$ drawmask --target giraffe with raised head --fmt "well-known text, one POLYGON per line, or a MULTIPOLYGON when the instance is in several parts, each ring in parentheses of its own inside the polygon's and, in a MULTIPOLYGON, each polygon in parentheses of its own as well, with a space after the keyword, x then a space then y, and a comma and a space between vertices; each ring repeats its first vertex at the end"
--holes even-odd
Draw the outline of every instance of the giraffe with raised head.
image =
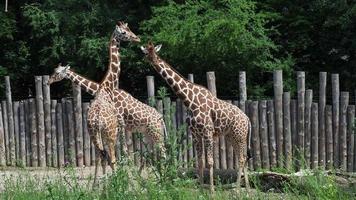
POLYGON ((231 142, 234 148, 235 152, 239 154, 239 161, 237 183, 237 190, 239 190, 241 176, 243 171, 247 189, 249 189, 248 175, 246 163, 247 159, 246 150, 250 150, 250 135, 251 127, 249 119, 237 106, 219 99, 212 94, 207 88, 193 83, 183 77, 157 54, 162 45, 154 46, 151 42, 145 47, 141 46, 141 49, 155 69, 168 84, 175 93, 183 102, 189 112, 189 115, 186 121, 191 132, 195 143, 198 156, 199 179, 201 184, 203 184, 203 163, 202 156, 204 143, 207 154, 207 166, 209 170, 210 191, 214 191, 213 176, 213 144, 214 138, 224 134, 231 142))
MULTIPOLYGON (((141 102, 122 89, 115 89, 112 93, 112 97, 115 107, 112 111, 117 112, 117 118, 124 123, 124 130, 127 135, 131 134, 135 132, 140 132, 146 134, 151 140, 153 144, 157 144, 160 150, 162 158, 165 159, 165 150, 163 138, 163 133, 165 130, 165 125, 163 119, 163 117, 156 109, 141 102)), ((100 90, 99 89, 100 85, 76 73, 70 69, 70 66, 64 66, 60 65, 54 69, 54 73, 50 77, 48 84, 51 84, 55 82, 58 82, 64 79, 68 79, 74 83, 78 85, 87 92, 92 95, 97 95, 100 90)), ((93 140, 97 139, 92 137, 93 140)))
MULTIPOLYGON (((49 84, 59 81, 66 78, 79 85, 95 97, 88 110, 88 128, 99 155, 108 159, 112 168, 115 169, 115 143, 117 136, 116 127, 119 127, 120 132, 125 131, 127 135, 133 132, 141 132, 147 134, 154 144, 158 144, 161 151, 161 156, 165 159, 165 150, 163 142, 162 132, 165 126, 162 116, 153 108, 139 101, 123 90, 117 90, 118 78, 120 71, 120 59, 118 51, 118 47, 120 40, 134 41, 138 42, 140 38, 133 34, 125 23, 118 22, 110 42, 110 59, 109 68, 103 80, 100 84, 91 81, 71 71, 69 66, 58 66, 49 80, 49 84), (101 142, 101 136, 105 140, 109 150, 107 155, 101 142), (100 131, 105 133, 97 135, 100 131)), ((97 175, 97 167, 100 157, 96 156, 95 182, 97 175)), ((105 173, 106 159, 102 159, 103 173, 105 173)))

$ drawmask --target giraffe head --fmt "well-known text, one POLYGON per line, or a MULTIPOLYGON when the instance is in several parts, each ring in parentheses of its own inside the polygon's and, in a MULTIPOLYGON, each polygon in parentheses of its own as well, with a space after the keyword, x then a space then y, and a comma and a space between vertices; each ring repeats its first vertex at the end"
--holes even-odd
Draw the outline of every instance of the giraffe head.
POLYGON ((151 42, 149 42, 146 47, 142 46, 141 47, 142 52, 146 55, 148 59, 152 61, 157 59, 158 56, 157 53, 161 48, 163 46, 160 44, 156 46, 151 42))
POLYGON ((53 73, 50 77, 47 83, 49 85, 55 82, 61 81, 63 79, 67 77, 67 70, 71 69, 69 65, 63 66, 62 66, 60 62, 56 68, 55 68, 53 73))
POLYGON ((128 24, 121 21, 118 21, 117 23, 113 34, 113 38, 117 41, 127 41, 140 42, 140 38, 133 33, 128 26, 128 24))

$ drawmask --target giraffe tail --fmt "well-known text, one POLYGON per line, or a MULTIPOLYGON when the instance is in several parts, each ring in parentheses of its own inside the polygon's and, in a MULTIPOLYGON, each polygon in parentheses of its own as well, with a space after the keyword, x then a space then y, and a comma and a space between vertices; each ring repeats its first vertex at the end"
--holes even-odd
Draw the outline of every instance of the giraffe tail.
POLYGON ((252 153, 251 142, 251 130, 252 128, 250 120, 248 119, 249 124, 248 125, 248 139, 247 143, 248 141, 247 156, 247 160, 251 159, 253 157, 252 153))

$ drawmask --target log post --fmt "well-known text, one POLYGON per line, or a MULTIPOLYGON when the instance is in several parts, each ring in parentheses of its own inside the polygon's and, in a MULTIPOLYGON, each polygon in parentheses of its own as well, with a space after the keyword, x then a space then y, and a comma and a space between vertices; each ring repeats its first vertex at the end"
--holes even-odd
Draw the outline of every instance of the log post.
POLYGON ((83 158, 83 129, 82 124, 83 126, 82 115, 82 106, 81 89, 79 85, 73 83, 72 85, 73 93, 73 101, 75 124, 76 152, 77 163, 76 163, 78 167, 82 167, 84 163, 83 158))
POLYGON ((326 144, 325 137, 326 139, 325 132, 325 114, 326 98, 326 94, 327 76, 327 72, 320 72, 319 75, 319 146, 319 166, 323 168, 325 168, 326 163, 325 158, 326 160, 325 150, 326 144))
POLYGON ((66 103, 66 109, 68 126, 69 130, 68 135, 68 160, 70 164, 75 165, 76 163, 76 152, 75 135, 74 118, 73 107, 73 103, 71 99, 68 99, 66 103))
POLYGON ((268 100, 267 103, 267 118, 268 124, 267 122, 268 128, 268 133, 269 149, 270 165, 271 169, 276 168, 277 166, 276 147, 275 127, 275 120, 274 115, 275 117, 274 110, 274 104, 273 100, 268 100))
POLYGON ((246 78, 246 72, 244 71, 240 71, 239 74, 239 101, 240 99, 239 104, 240 102, 239 106, 242 111, 245 112, 245 103, 247 99, 247 95, 246 78))
MULTIPOLYGON (((207 86, 211 93, 215 96, 217 95, 216 87, 215 74, 214 72, 208 72, 206 73, 207 79, 207 86)), ((219 169, 220 168, 220 164, 219 145, 220 142, 219 142, 221 138, 219 137, 214 140, 214 167, 215 169, 219 169)))
MULTIPOLYGON (((298 120, 297 124, 298 140, 298 150, 300 154, 301 157, 305 157, 302 155, 305 155, 304 148, 304 139, 305 131, 304 127, 305 105, 305 72, 299 71, 297 73, 297 86, 298 102, 298 106, 297 116, 298 120)), ((298 167, 300 167, 300 163, 299 162, 298 167)))
POLYGON ((340 97, 339 78, 339 74, 333 74, 331 75, 332 89, 332 94, 333 114, 333 143, 334 141, 333 148, 333 154, 334 158, 333 159, 334 163, 334 167, 337 168, 339 167, 340 160, 339 159, 339 111, 340 97))
POLYGON ((15 153, 15 162, 16 166, 21 166, 19 162, 19 136, 20 132, 19 121, 20 116, 19 115, 19 101, 14 101, 13 104, 13 110, 14 128, 14 135, 15 153))
POLYGON ((5 76, 5 91, 6 99, 7 111, 8 129, 9 157, 9 164, 12 166, 16 165, 15 164, 16 159, 15 152, 15 133, 14 126, 13 109, 11 92, 10 79, 10 77, 9 76, 5 76))
POLYGON ((330 105, 326 105, 325 108, 325 126, 326 144, 326 169, 330 170, 333 166, 333 157, 334 159, 333 152, 333 138, 332 115, 332 106, 330 105))
POLYGON ((258 101, 253 101, 250 106, 250 110, 252 130, 251 132, 252 136, 253 157, 254 159, 253 158, 254 169, 260 169, 261 167, 261 158, 260 143, 259 130, 258 105, 258 101))
POLYGON ((10 157, 9 140, 9 130, 8 126, 9 124, 8 120, 7 105, 6 101, 2 101, 2 105, 1 103, 3 113, 3 117, 4 133, 5 151, 5 153, 6 165, 10 165, 10 157))
POLYGON ((283 109, 282 105, 283 91, 283 83, 282 70, 275 70, 273 74, 274 95, 275 113, 275 124, 276 134, 277 154, 277 163, 278 167, 283 167, 283 109))
MULTIPOLYGON (((90 158, 90 136, 88 131, 87 122, 87 115, 88 109, 90 104, 86 102, 82 104, 83 110, 82 108, 83 121, 82 119, 83 127, 83 135, 84 141, 83 139, 84 145, 84 162, 85 166, 90 166, 91 161, 90 158)), ((119 146, 117 142, 116 147, 117 145, 116 150, 121 149, 117 147, 119 146)), ((117 151, 117 157, 119 158, 120 157, 119 155, 117 151)))
POLYGON ((310 148, 311 150, 311 109, 313 101, 313 94, 312 90, 306 90, 305 99, 305 138, 304 136, 305 151, 304 156, 305 160, 305 164, 308 169, 310 167, 311 153, 310 148))
MULTIPOLYGON (((195 157, 193 156, 198 154, 195 153, 195 147, 193 142, 193 138, 191 132, 187 126, 187 133, 188 143, 188 147, 191 147, 187 149, 189 150, 188 151, 189 159, 187 160, 191 161, 191 160, 195 157)), ((193 83, 194 83, 194 75, 192 74, 188 74, 188 80, 193 83)), ((203 161, 204 161, 202 165, 203 165, 203 168, 205 168, 205 148, 203 148, 203 161)), ((187 116, 187 110, 186 106, 183 106, 183 108, 185 115, 184 120, 185 120, 187 116)), ((198 166, 197 164, 198 160, 197 156, 196 157, 196 166, 198 166)), ((204 147, 204 143, 203 141, 203 145, 204 147)))
POLYGON ((313 169, 317 167, 318 167, 318 133, 319 135, 318 128, 318 105, 317 103, 313 103, 312 105, 311 116, 312 123, 311 124, 311 135, 312 133, 311 140, 311 168, 313 169))
POLYGON ((64 166, 65 162, 65 155, 64 146, 64 142, 63 119, 63 110, 64 106, 62 105, 64 102, 63 100, 61 103, 57 103, 56 110, 56 119, 57 135, 57 139, 58 143, 57 147, 58 155, 58 167, 60 167, 64 166))
MULTIPOLYGON (((291 103, 291 126, 292 144, 292 148, 293 158, 297 157, 298 155, 298 150, 297 146, 298 142, 297 127, 297 100, 291 100, 290 105, 291 103)), ((296 160, 295 158, 293 163, 294 165, 298 164, 295 162, 296 160)))
POLYGON ((5 166, 6 164, 6 158, 5 153, 6 155, 5 148, 5 139, 4 128, 2 116, 3 115, 1 105, 0 108, 0 166, 5 166))
POLYGON ((155 91, 154 76, 146 76, 147 87, 147 91, 149 103, 152 107, 155 103, 154 104, 155 96, 155 91))
POLYGON ((339 154, 340 166, 343 171, 346 171, 347 169, 347 140, 346 142, 347 136, 347 109, 349 102, 349 93, 347 92, 341 92, 340 105, 340 113, 339 122, 340 122, 339 129, 339 136, 340 140, 339 147, 339 154))
POLYGON ((52 161, 51 165, 52 167, 56 167, 58 166, 58 162, 57 137, 57 123, 56 114, 57 100, 51 100, 51 111, 50 109, 51 117, 51 139, 51 150, 52 156, 51 154, 52 161))
POLYGON ((267 169, 269 170, 270 168, 269 151, 268 142, 268 135, 267 116, 267 101, 265 100, 261 100, 259 103, 259 128, 261 143, 262 168, 267 169))
POLYGON ((26 116, 25 109, 25 103, 24 101, 20 101, 19 110, 19 119, 20 123, 19 128, 20 128, 19 137, 19 161, 21 166, 26 166, 26 125, 25 114, 26 116))
POLYGON ((45 134, 44 115, 44 109, 43 102, 44 98, 43 97, 42 78, 41 76, 35 76, 36 94, 36 98, 37 118, 37 122, 38 142, 38 152, 39 166, 41 167, 45 167, 46 165, 46 161, 45 142, 45 134))
POLYGON ((287 169, 291 169, 292 167, 292 147, 291 132, 290 113, 290 93, 288 92, 284 92, 283 97, 283 123, 284 137, 283 135, 284 141, 284 150, 285 166, 287 169))
POLYGON ((29 110, 31 115, 30 116, 30 120, 31 146, 31 166, 33 167, 37 167, 38 165, 38 147, 37 140, 38 136, 37 131, 36 105, 36 101, 33 99, 29 99, 29 110))
POLYGON ((25 108, 25 115, 26 125, 25 123, 26 133, 25 132, 26 137, 25 139, 26 145, 26 166, 30 167, 31 165, 31 115, 32 115, 30 111, 30 102, 28 98, 25 102, 24 106, 25 108))
POLYGON ((51 166, 53 161, 52 158, 52 147, 51 128, 51 105, 50 92, 50 88, 48 84, 49 77, 50 76, 46 75, 42 77, 43 98, 44 96, 43 102, 44 110, 44 114, 45 140, 46 148, 45 146, 46 152, 46 166, 51 166))
POLYGON ((355 149, 354 145, 355 139, 354 131, 355 115, 355 107, 354 105, 350 105, 347 109, 347 170, 348 172, 352 172, 354 169, 354 158, 355 154, 354 153, 355 149))

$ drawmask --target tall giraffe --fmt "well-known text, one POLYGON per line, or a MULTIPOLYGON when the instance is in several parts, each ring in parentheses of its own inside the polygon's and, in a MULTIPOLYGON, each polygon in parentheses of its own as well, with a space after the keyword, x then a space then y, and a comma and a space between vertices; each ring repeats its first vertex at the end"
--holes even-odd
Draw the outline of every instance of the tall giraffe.
MULTIPOLYGON (((163 138, 163 132, 165 129, 165 127, 162 115, 155 109, 143 103, 136 99, 124 90, 119 89, 115 89, 112 93, 112 100, 115 106, 113 109, 108 109, 108 112, 114 112, 114 114, 117 114, 118 121, 124 123, 118 126, 123 127, 124 131, 129 135, 135 132, 140 132, 146 134, 152 142, 153 144, 157 144, 160 150, 162 158, 165 158, 165 150, 163 138)), ((54 69, 54 73, 50 77, 48 83, 49 84, 60 81, 64 79, 68 79, 79 86, 90 94, 93 95, 97 95, 99 91, 99 84, 83 77, 71 70, 69 66, 63 66, 59 65, 58 67, 54 69)), ((100 138, 96 135, 89 132, 94 143, 100 147, 99 149, 102 149, 102 144, 100 144, 100 138), (99 142, 96 142, 97 139, 99 142)), ((104 152, 99 152, 101 156, 106 156, 104 152)))
POLYGON ((209 90, 202 86, 193 83, 187 80, 179 74, 166 62, 157 55, 157 52, 161 49, 161 44, 156 47, 151 42, 145 47, 141 46, 141 49, 155 69, 168 84, 175 93, 184 103, 190 113, 186 120, 193 137, 198 155, 198 163, 200 184, 203 184, 203 159, 202 155, 203 143, 204 142, 207 155, 207 166, 209 169, 210 191, 214 191, 213 176, 213 138, 223 134, 231 141, 236 153, 239 153, 239 167, 237 181, 238 190, 240 187, 240 182, 242 171, 244 169, 244 175, 247 188, 249 189, 248 175, 246 163, 247 158, 246 153, 247 141, 249 150, 250 148, 250 135, 251 125, 248 117, 236 106, 219 99, 212 94, 209 90))

